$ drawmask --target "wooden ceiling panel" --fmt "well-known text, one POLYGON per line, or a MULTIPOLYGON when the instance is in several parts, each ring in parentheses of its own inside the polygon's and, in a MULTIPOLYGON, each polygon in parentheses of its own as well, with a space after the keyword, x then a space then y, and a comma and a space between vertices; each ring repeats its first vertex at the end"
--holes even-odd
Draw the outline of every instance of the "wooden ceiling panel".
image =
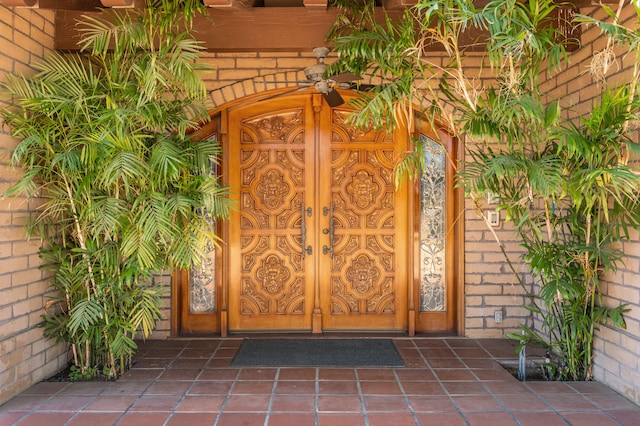
POLYGON ((38 4, 38 0, 0 0, 0 4, 1 4, 7 7, 35 7, 37 2, 38 4))
MULTIPOLYGON (((209 19, 198 17, 194 20, 194 27, 198 38, 208 51, 228 52, 259 51, 310 51, 315 47, 325 45, 325 37, 335 20, 337 12, 335 8, 328 8, 328 0, 276 0, 290 7, 254 7, 257 1, 267 6, 267 0, 228 0, 203 0, 207 6, 211 6, 209 13, 214 23, 209 19), (300 6, 290 8, 292 1, 300 6)), ((82 20, 83 15, 99 14, 101 9, 110 8, 143 7, 147 0, 0 0, 0 5, 12 7, 33 7, 58 10, 56 17, 56 47, 61 50, 77 50, 78 33, 77 22, 82 20)), ((417 0, 381 0, 385 8, 377 8, 380 16, 380 22, 384 22, 383 15, 385 11, 393 17, 399 15, 417 0)), ((575 0, 569 3, 580 6, 591 5, 592 0, 575 0)), ((480 40, 483 34, 470 34, 469 42, 480 40)), ((488 0, 476 0, 479 6, 488 0)), ((607 3, 618 0, 601 0, 607 3)))
MULTIPOLYGON (((222 8, 217 7, 209 9, 210 20, 199 16, 194 19, 194 31, 207 50, 223 52, 262 51, 310 51, 315 47, 325 45, 325 36, 336 18, 336 10, 312 7, 290 8, 273 7, 244 9, 222 8)), ((94 15, 102 12, 84 13, 73 11, 59 11, 56 18, 56 48, 62 50, 77 50, 78 33, 77 22, 82 19, 82 15, 94 15)))
POLYGON ((98 7, 104 7, 100 0, 0 0, 0 4, 9 7, 36 8, 42 9, 63 10, 95 11, 98 7))
MULTIPOLYGON (((145 6, 145 0, 0 0, 0 5, 8 7, 23 7, 47 9, 62 10, 74 10, 93 11, 98 7, 135 7, 140 8, 145 6)), ((236 9, 249 8, 253 7, 256 0, 203 0, 205 5, 215 8, 232 8, 236 9)), ((297 5, 312 9, 326 9, 328 6, 328 0, 278 0, 280 6, 283 1, 288 2, 287 6, 297 5)), ((381 0, 383 7, 388 10, 401 9, 415 5, 418 0, 381 0)), ((564 3, 571 4, 577 7, 583 7, 596 6, 600 4, 618 4, 618 0, 572 0, 564 3)), ((486 4, 487 0, 478 0, 475 2, 479 5, 486 4)))
POLYGON ((135 3, 134 0, 101 0, 101 3, 106 7, 124 8, 128 8, 135 7, 135 3))

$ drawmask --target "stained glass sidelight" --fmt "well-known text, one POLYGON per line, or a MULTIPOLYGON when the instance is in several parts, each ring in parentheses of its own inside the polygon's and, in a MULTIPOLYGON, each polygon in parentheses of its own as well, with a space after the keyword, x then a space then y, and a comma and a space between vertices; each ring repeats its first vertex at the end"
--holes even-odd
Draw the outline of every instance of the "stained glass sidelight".
POLYGON ((445 169, 446 153, 444 147, 424 135, 419 136, 424 145, 424 167, 420 184, 420 263, 421 282, 420 287, 420 308, 421 312, 446 311, 445 260, 445 222, 446 180, 445 169))
POLYGON ((216 312, 216 306, 215 257, 215 247, 211 246, 210 250, 203 258, 199 268, 192 267, 189 273, 189 305, 191 313, 216 312))
MULTIPOLYGON (((192 267, 189 272, 189 309, 191 313, 207 313, 216 312, 216 266, 215 257, 216 253, 215 246, 210 244, 206 253, 202 258, 200 267, 192 267)), ((206 141, 211 142, 216 142, 216 136, 214 134, 206 141)), ((211 166, 211 173, 216 174, 215 165, 212 161, 211 166)), ((209 219, 210 226, 215 227, 215 220, 209 219)))

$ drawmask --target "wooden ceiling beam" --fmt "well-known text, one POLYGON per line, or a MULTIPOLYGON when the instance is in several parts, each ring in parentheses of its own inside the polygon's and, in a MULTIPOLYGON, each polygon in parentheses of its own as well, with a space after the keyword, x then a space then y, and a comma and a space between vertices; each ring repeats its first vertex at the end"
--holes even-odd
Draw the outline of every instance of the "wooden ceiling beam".
POLYGON ((303 0, 303 3, 306 8, 310 8, 327 9, 328 5, 328 0, 303 0))
POLYGON ((124 8, 132 8, 136 6, 135 1, 133 0, 101 0, 101 2, 105 7, 124 8))
POLYGON ((381 3, 382 7, 387 10, 405 9, 405 8, 413 6, 417 4, 417 0, 382 0, 381 3))
POLYGON ((254 0, 204 0, 204 4, 209 7, 218 8, 227 8, 242 9, 246 9, 250 8, 254 6, 254 0))
POLYGON ((38 0, 0 0, 0 5, 2 5, 8 7, 37 7, 38 0))
POLYGON ((0 5, 8 7, 33 8, 41 9, 64 10, 96 11, 96 9, 104 6, 100 0, 0 0, 0 5))
MULTIPOLYGON (((220 52, 269 51, 312 51, 313 47, 325 46, 325 37, 335 20, 337 12, 335 8, 327 9, 311 7, 275 7, 240 9, 215 7, 209 9, 209 19, 202 17, 196 17, 193 23, 196 36, 203 44, 206 50, 220 52)), ((56 18, 56 48, 62 50, 77 50, 78 33, 77 22, 82 20, 82 15, 95 16, 102 12, 83 13, 72 11, 60 11, 56 18)))
MULTIPOLYGON (((70 10, 93 11, 97 8, 103 7, 124 8, 142 8, 145 4, 145 0, 0 0, 0 5, 8 7, 17 7, 62 10, 70 10)), ((232 9, 244 9, 253 8, 255 0, 203 0, 205 5, 213 8, 232 9)), ((400 10, 415 5, 418 0, 381 0, 383 8, 387 10, 400 10)), ((595 6, 602 4, 612 5, 618 4, 618 0, 574 0, 566 2, 572 4, 579 8, 595 6)), ((328 9, 328 0, 301 0, 301 4, 310 9, 328 9)), ((480 6, 486 4, 487 0, 477 0, 476 3, 480 6)))

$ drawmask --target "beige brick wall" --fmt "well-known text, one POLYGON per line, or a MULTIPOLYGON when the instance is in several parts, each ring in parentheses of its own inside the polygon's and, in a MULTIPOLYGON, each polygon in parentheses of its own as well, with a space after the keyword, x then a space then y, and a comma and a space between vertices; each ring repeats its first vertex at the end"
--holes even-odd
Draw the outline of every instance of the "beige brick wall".
MULTIPOLYGON (((34 209, 36 203, 18 199, 0 199, 0 405, 19 392, 58 371, 67 362, 66 348, 44 338, 41 329, 37 327, 43 310, 47 285, 39 268, 40 262, 38 255, 39 240, 26 241, 23 225, 24 220, 34 209)), ((0 5, 0 82, 5 81, 5 74, 14 72, 31 73, 30 65, 53 48, 53 13, 26 9, 9 9, 0 5)), ((0 193, 5 190, 19 177, 19 171, 8 166, 6 149, 14 148, 16 141, 8 135, 8 129, 4 125, 0 130, 0 193)))
MULTIPOLYGON (((502 337, 509 333, 515 332, 520 324, 532 325, 530 312, 524 308, 526 301, 524 285, 527 291, 531 291, 531 280, 527 267, 518 261, 522 252, 515 234, 512 230, 511 224, 504 221, 504 212, 501 212, 499 225, 493 228, 494 234, 488 227, 471 201, 466 200, 465 237, 465 272, 464 281, 465 303, 465 328, 462 333, 467 337, 478 338, 502 337), (499 248, 498 241, 503 245, 515 269, 514 273, 499 248), (503 319, 502 323, 495 323, 495 311, 501 311, 503 319)), ((495 207, 484 203, 480 207, 484 215, 495 207)))

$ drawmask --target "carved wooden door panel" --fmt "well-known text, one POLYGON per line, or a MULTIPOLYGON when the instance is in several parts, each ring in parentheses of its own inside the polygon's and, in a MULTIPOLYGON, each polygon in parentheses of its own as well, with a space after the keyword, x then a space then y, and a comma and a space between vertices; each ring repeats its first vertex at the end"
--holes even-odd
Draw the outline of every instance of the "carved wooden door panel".
POLYGON ((313 307, 313 280, 308 278, 314 274, 312 258, 305 248, 313 244, 313 232, 308 232, 313 213, 313 192, 309 190, 313 183, 313 115, 308 96, 302 97, 288 97, 277 101, 258 103, 253 106, 229 113, 230 142, 229 147, 229 182, 236 195, 239 209, 230 217, 229 246, 229 330, 309 330, 311 326, 311 314, 313 307))
POLYGON ((405 146, 383 131, 354 131, 344 124, 348 109, 330 109, 320 96, 300 95, 259 103, 229 112, 229 182, 236 193, 239 208, 229 221, 229 331, 407 330, 407 188, 395 191, 393 179, 394 163, 405 146))
POLYGON ((382 131, 356 131, 343 124, 349 110, 334 109, 323 114, 323 137, 331 139, 320 141, 321 156, 326 162, 320 198, 323 206, 324 225, 322 241, 325 254, 321 259, 319 270, 330 272, 321 275, 320 290, 324 330, 406 330, 407 324, 407 185, 397 191, 394 187, 393 170, 397 158, 406 147, 406 142, 382 131))

